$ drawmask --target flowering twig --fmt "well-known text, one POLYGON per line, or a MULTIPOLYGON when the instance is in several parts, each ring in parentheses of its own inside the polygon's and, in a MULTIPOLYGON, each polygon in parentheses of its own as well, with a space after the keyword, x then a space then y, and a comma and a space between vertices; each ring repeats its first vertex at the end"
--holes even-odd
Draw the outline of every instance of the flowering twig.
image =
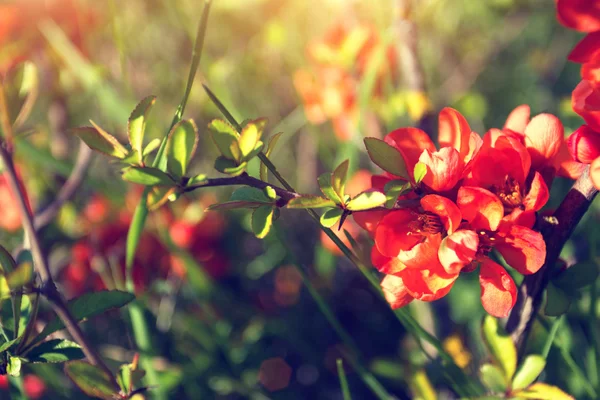
POLYGON ((528 334, 541 305, 544 290, 553 271, 554 266, 564 245, 587 210, 598 192, 591 182, 588 167, 570 190, 561 204, 554 213, 552 217, 546 218, 541 229, 546 245, 547 250, 545 263, 536 274, 525 276, 524 280, 519 289, 517 302, 510 315, 507 324, 507 329, 518 348, 522 351, 526 342, 528 334))
POLYGON ((64 203, 70 199, 77 191, 80 187, 86 175, 92 159, 92 151, 84 142, 80 142, 78 157, 72 172, 67 180, 59 191, 54 201, 37 213, 34 218, 34 226, 38 230, 49 224, 54 218, 60 210, 64 203))
POLYGON ((114 376, 111 371, 90 343, 79 326, 76 319, 71 313, 64 298, 57 288, 52 276, 45 252, 42 247, 34 225, 34 221, 26 203, 26 197, 20 187, 15 169, 10 152, 5 148, 3 143, 0 143, 0 159, 4 165, 7 177, 9 187, 15 198, 20 214, 23 226, 28 239, 36 270, 39 275, 42 282, 40 292, 49 302, 53 309, 75 341, 80 345, 85 355, 92 364, 101 368, 116 383, 114 376))

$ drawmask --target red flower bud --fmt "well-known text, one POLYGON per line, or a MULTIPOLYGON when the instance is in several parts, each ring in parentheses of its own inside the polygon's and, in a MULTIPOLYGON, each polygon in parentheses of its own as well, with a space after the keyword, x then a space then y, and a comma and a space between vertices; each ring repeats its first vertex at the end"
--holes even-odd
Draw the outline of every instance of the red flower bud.
POLYGON ((567 140, 569 151, 574 160, 585 164, 589 164, 600 155, 600 133, 596 132, 586 125, 583 125, 573 133, 567 140))

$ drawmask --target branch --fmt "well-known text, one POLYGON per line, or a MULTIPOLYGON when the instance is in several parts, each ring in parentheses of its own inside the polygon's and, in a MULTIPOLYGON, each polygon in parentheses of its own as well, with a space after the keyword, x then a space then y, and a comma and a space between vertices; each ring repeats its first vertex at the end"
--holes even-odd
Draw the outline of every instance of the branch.
POLYGON ((291 199, 300 197, 300 194, 273 185, 248 175, 246 172, 236 177, 210 178, 203 183, 197 185, 193 185, 185 188, 184 192, 190 192, 197 189, 208 187, 227 186, 244 185, 262 189, 269 187, 273 188, 278 196, 282 199, 281 204, 276 204, 281 207, 285 206, 291 199))
POLYGON ((64 324, 67 330, 73 338, 81 347, 85 355, 92 364, 97 366, 103 370, 116 383, 114 375, 84 335, 76 320, 70 312, 66 302, 62 295, 58 290, 53 280, 50 270, 46 255, 43 250, 35 228, 33 218, 28 209, 25 199, 26 197, 19 184, 17 176, 11 155, 5 147, 4 143, 0 142, 0 159, 4 165, 8 181, 8 185, 16 200, 26 235, 28 239, 34 261, 34 265, 42 281, 40 293, 45 296, 50 303, 54 311, 64 324))
POLYGON ((80 187, 84 179, 92 159, 92 150, 82 141, 81 141, 77 160, 71 174, 58 193, 54 201, 41 210, 35 215, 34 222, 34 227, 38 230, 49 224, 55 217, 60 210, 64 203, 70 199, 80 187))
POLYGON ((547 250, 545 263, 537 273, 525 277, 520 287, 516 304, 509 317, 507 324, 507 329, 518 348, 522 351, 526 342, 528 334, 541 305, 544 290, 546 286, 564 245, 591 204, 598 191, 593 185, 589 177, 589 166, 572 187, 561 204, 554 213, 552 217, 546 219, 541 231, 545 241, 547 250))

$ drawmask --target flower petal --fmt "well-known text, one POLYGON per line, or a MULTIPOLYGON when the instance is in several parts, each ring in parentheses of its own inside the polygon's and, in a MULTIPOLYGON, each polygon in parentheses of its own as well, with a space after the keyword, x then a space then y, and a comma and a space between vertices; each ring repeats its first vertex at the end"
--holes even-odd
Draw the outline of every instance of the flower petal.
POLYGON ((559 150, 559 153, 555 156, 554 160, 553 167, 556 171, 556 174, 560 176, 565 177, 572 179, 578 179, 585 169, 586 165, 573 160, 569 152, 568 147, 564 140, 559 150))
POLYGON ((508 116, 503 129, 508 129, 515 132, 519 133, 524 134, 526 126, 527 126, 530 120, 530 109, 529 105, 524 104, 515 108, 508 116))
POLYGON ((449 199, 445 197, 433 194, 431 195, 427 195, 422 198, 420 202, 421 205, 425 211, 433 213, 439 216, 448 234, 452 234, 457 229, 461 222, 462 218, 460 211, 456 204, 449 199))
POLYGON ((416 299, 423 301, 434 301, 446 295, 450 290, 455 281, 459 275, 457 274, 447 274, 439 263, 430 264, 429 268, 424 268, 418 269, 412 268, 408 268, 402 271, 398 274, 402 279, 406 289, 410 295, 416 299))
POLYGON ((420 156, 419 161, 426 165, 427 172, 422 182, 434 191, 443 192, 451 190, 458 182, 462 176, 464 165, 457 150, 451 147, 445 147, 438 151, 433 153, 426 149, 420 156))
POLYGON ((383 255, 378 251, 376 246, 373 246, 371 250, 371 261, 374 267, 381 272, 387 274, 394 274, 399 272, 406 268, 396 257, 387 257, 383 255))
POLYGON ((392 309, 395 309, 403 307, 410 303, 414 298, 409 294, 404 285, 402 278, 392 275, 386 275, 380 284, 384 294, 385 298, 390 305, 392 309))
POLYGON ((476 230, 481 229, 491 231, 496 231, 504 214, 504 209, 502 203, 499 198, 489 191, 484 188, 464 186, 459 189, 457 199, 457 204, 462 214, 463 218, 470 222, 471 226, 476 230))
POLYGON ((423 236, 413 234, 409 225, 415 218, 415 212, 403 209, 391 212, 384 216, 379 223, 375 231, 375 244, 382 255, 389 257, 397 257, 401 250, 409 250, 423 240, 423 236))
POLYGON ((454 147, 459 153, 461 160, 464 160, 469 153, 469 149, 471 133, 471 129, 466 119, 457 110, 447 107, 442 109, 439 115, 439 133, 438 139, 441 147, 454 147))
POLYGON ((503 225, 496 236, 498 240, 495 246, 509 265, 523 275, 532 274, 538 271, 542 266, 546 257, 546 245, 541 233, 532 230, 524 226, 507 224, 503 225))
POLYGON ((582 80, 572 92, 572 106, 574 111, 581 116, 592 129, 600 132, 600 90, 597 90, 593 84, 586 80, 582 80))
POLYGON ((418 243, 408 250, 404 250, 400 251, 397 257, 399 261, 409 269, 417 269, 428 268, 433 264, 439 264, 438 255, 438 251, 441 241, 441 234, 430 236, 423 241, 418 243))
POLYGON ((368 232, 371 237, 373 237, 378 224, 384 216, 391 212, 387 210, 377 210, 373 211, 369 210, 370 211, 365 211, 353 212, 352 216, 355 222, 361 227, 368 232))
POLYGON ((590 177, 593 184, 595 188, 600 190, 600 157, 596 159, 590 164, 590 177))
POLYGON ((525 144, 531 156, 532 167, 538 168, 552 160, 553 157, 557 154, 564 139, 564 129, 562 124, 556 116, 549 114, 539 114, 532 119, 525 129, 525 144))
POLYGON ((600 134, 586 125, 583 125, 572 133, 567 140, 567 144, 571 155, 575 161, 586 164, 589 164, 600 155, 600 134))
POLYGON ((511 309, 513 308, 517 298, 516 287, 513 280, 505 269, 498 264, 487 258, 481 263, 480 270, 480 276, 481 298, 482 304, 484 308, 489 314, 498 318, 507 317, 511 309))
POLYGON ((476 256, 479 244, 479 237, 474 231, 468 230, 459 230, 443 239, 438 250, 438 257, 445 271, 450 274, 456 274, 460 272, 463 267, 471 263, 476 256))
POLYGON ((600 30, 600 8, 595 0, 557 0, 556 6, 557 8, 557 18, 559 22, 569 28, 583 32, 592 32, 600 30))
POLYGON ((523 201, 523 206, 524 204, 526 210, 539 211, 547 202, 549 198, 549 190, 541 174, 537 170, 530 184, 530 189, 523 201))
POLYGON ((593 57, 600 49, 600 32, 596 31, 588 34, 576 45, 568 56, 568 60, 573 62, 580 63, 585 63, 590 61, 593 57))
POLYGON ((414 166, 419 160, 420 155, 424 150, 435 151, 436 148, 430 137, 423 131, 419 129, 411 127, 406 127, 397 129, 387 134, 384 139, 385 142, 393 146, 399 150, 403 156, 410 176, 413 176, 414 166))

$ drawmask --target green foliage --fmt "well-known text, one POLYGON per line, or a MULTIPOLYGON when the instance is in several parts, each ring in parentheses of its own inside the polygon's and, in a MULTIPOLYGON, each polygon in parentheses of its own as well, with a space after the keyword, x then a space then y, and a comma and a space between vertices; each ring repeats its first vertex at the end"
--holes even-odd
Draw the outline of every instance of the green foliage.
POLYGON ((512 391, 524 389, 534 383, 534 382, 546 366, 546 360, 541 355, 527 355, 521 363, 514 376, 511 387, 512 391))
POLYGON ((267 205, 263 205, 256 208, 252 214, 252 229, 257 238, 263 239, 270 231, 272 226, 274 213, 276 209, 275 207, 267 205))
POLYGON ((113 400, 118 397, 119 388, 118 387, 103 370, 84 361, 73 361, 67 363, 65 366, 65 372, 69 377, 86 395, 97 398, 108 400, 113 400))
POLYGON ((506 380, 506 383, 510 382, 515 372, 517 365, 517 350, 511 338, 499 324, 497 319, 487 314, 484 318, 482 326, 483 338, 495 364, 500 367, 506 380))
MULTIPOLYGON (((275 148, 277 143, 279 139, 283 133, 279 132, 270 137, 268 142, 267 147, 264 153, 266 157, 270 157, 275 148)), ((268 176, 268 169, 264 162, 261 159, 260 170, 260 179, 267 182, 268 176)))
POLYGON ((130 167, 125 169, 122 176, 124 180, 131 182, 148 186, 165 185, 174 185, 175 183, 173 179, 166 173, 156 168, 150 167, 130 167))
POLYGON ((358 195, 346 203, 346 208, 351 211, 362 211, 378 207, 383 205, 386 203, 387 199, 386 195, 380 192, 375 191, 371 192, 365 192, 358 195))
POLYGON ((330 207, 335 206, 335 203, 331 200, 327 198, 317 196, 305 195, 300 197, 294 198, 289 201, 287 205, 288 208, 319 208, 330 207))
MULTIPOLYGON (((20 63, 8 71, 5 77, 0 83, 0 89, 3 93, 6 110, 8 116, 7 121, 11 126, 11 130, 17 129, 23 125, 31 113, 39 92, 39 80, 37 67, 31 62, 26 62, 20 63)), ((3 126, 2 130, 6 130, 3 126)))
POLYGON ((498 366, 490 364, 484 364, 480 367, 479 372, 481 379, 485 386, 492 390, 492 392, 499 393, 503 393, 506 391, 507 387, 506 377, 505 377, 504 373, 498 366))
MULTIPOLYGON (((127 129, 129 140, 132 149, 136 154, 138 163, 143 163, 144 156, 149 152, 147 148, 143 150, 143 145, 144 137, 148 115, 156 100, 156 96, 148 96, 140 101, 129 117, 127 129)), ((156 141, 153 146, 159 147, 160 140, 157 145, 156 141)))
POLYGON ((364 141, 370 159, 377 165, 385 171, 402 178, 409 180, 407 169, 404 158, 399 151, 382 140, 374 138, 365 138, 364 141))
POLYGON ((427 167, 424 163, 419 162, 415 164, 414 171, 414 180, 416 184, 418 184, 422 181, 425 176, 427 172, 427 167))
POLYGON ((343 210, 339 208, 333 208, 326 211, 321 215, 320 220, 321 224, 326 227, 329 228, 333 227, 340 220, 341 216, 342 218, 343 210))
POLYGON ((195 123, 191 120, 182 120, 174 126, 168 136, 166 148, 167 166, 169 172, 179 179, 185 176, 190 163, 196 151, 199 138, 197 129, 195 123))
POLYGON ((54 339, 43 342, 29 350, 25 355, 29 363, 61 363, 73 360, 83 359, 85 356, 79 345, 71 341, 63 339, 54 339))

